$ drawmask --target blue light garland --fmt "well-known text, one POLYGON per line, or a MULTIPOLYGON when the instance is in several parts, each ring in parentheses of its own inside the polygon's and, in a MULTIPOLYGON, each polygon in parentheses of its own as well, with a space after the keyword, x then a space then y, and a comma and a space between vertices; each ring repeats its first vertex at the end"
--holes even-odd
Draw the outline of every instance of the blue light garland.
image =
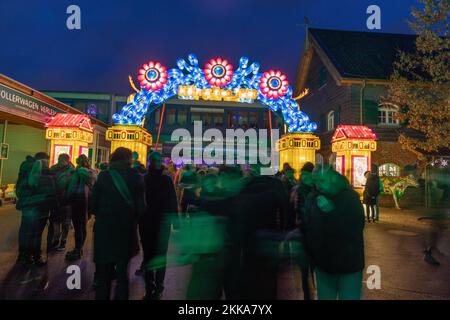
MULTIPOLYGON (((200 89, 213 88, 206 79, 203 70, 199 67, 197 57, 193 54, 189 54, 187 60, 181 59, 177 60, 177 68, 170 69, 167 73, 167 81, 160 90, 154 91, 141 87, 140 91, 136 93, 132 102, 124 106, 121 111, 112 117, 115 124, 136 125, 142 125, 146 114, 152 112, 170 98, 178 95, 178 86, 194 86, 200 89)), ((241 57, 238 68, 233 72, 231 81, 222 88, 231 90, 241 89, 252 89, 257 90, 258 95, 256 100, 265 105, 273 112, 281 111, 289 132, 314 132, 317 128, 317 124, 311 121, 305 113, 299 110, 297 102, 292 99, 292 88, 287 85, 287 91, 282 95, 275 98, 268 95, 262 91, 260 85, 263 74, 259 73, 260 65, 255 62, 249 65, 249 59, 246 57, 241 57)))

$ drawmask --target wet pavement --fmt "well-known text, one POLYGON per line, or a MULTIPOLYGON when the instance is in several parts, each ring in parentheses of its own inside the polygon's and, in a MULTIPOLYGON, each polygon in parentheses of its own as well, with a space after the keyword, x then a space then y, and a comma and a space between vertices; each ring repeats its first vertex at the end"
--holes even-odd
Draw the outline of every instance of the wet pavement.
MULTIPOLYGON (((380 223, 366 225, 365 234, 366 269, 372 265, 379 266, 381 273, 381 289, 367 289, 366 281, 370 274, 364 272, 363 299, 450 299, 450 233, 449 222, 443 232, 439 245, 439 252, 434 255, 441 264, 438 268, 430 265, 423 261, 423 252, 425 240, 431 228, 429 223, 417 220, 418 217, 426 215, 425 210, 397 210, 389 208, 380 208, 380 223)), ((66 271, 69 265, 74 264, 65 261, 63 251, 48 256, 48 265, 31 271, 15 267, 17 252, 17 235, 21 215, 10 204, 0 208, 0 299, 94 299, 94 293, 92 286, 94 267, 92 260, 92 219, 89 224, 87 242, 83 259, 75 263, 81 269, 81 289, 68 290, 66 283, 69 276, 66 271)), ((280 267, 278 287, 278 299, 303 300, 299 270, 293 264, 287 263, 280 267)), ((172 265, 167 269, 163 299, 184 299, 191 270, 191 265, 177 266, 172 265)), ((144 292, 143 277, 134 274, 141 262, 141 256, 136 256, 130 264, 130 299, 142 299, 144 292)), ((73 247, 73 231, 70 231, 68 249, 73 247)))

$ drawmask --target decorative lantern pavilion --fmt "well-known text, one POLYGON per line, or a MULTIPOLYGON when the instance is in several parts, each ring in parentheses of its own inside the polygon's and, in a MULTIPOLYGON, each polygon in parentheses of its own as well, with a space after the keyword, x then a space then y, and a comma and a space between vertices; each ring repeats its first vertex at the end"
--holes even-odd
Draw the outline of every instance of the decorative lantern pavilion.
POLYGON ((286 162, 294 169, 294 176, 299 179, 301 167, 307 162, 315 163, 315 152, 320 149, 320 139, 311 133, 294 132, 296 133, 285 133, 279 140, 279 147, 280 167, 281 169, 286 162))
POLYGON ((111 142, 111 153, 115 151, 118 147, 124 147, 129 149, 134 152, 138 152, 138 160, 146 166, 147 162, 147 150, 152 144, 152 136, 148 133, 146 129, 141 126, 133 125, 115 125, 107 129, 106 135, 106 139, 111 142))
POLYGON ((75 164, 77 157, 82 154, 89 156, 89 144, 91 144, 93 140, 93 127, 89 117, 83 114, 65 114, 59 113, 50 120, 46 125, 46 138, 51 140, 50 165, 57 163, 59 155, 64 153, 69 155, 72 163, 75 164))
POLYGON ((377 146, 376 141, 377 138, 374 132, 367 126, 347 125, 339 125, 336 129, 332 138, 332 151, 336 153, 336 170, 347 177, 355 189, 363 190, 365 183, 364 173, 371 170, 371 152, 376 151, 377 146))

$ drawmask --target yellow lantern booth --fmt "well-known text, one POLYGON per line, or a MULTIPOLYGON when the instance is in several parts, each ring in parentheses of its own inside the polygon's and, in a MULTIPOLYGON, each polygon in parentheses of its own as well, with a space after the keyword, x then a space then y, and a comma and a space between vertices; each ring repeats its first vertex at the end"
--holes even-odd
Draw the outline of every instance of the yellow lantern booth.
POLYGON ((347 177, 355 189, 361 192, 365 184, 365 180, 364 173, 371 170, 371 152, 376 151, 376 135, 368 126, 346 125, 339 125, 336 129, 332 138, 332 151, 336 153, 336 171, 347 177))
POLYGON ((300 175, 300 171, 303 165, 307 162, 315 163, 315 152, 320 149, 320 139, 316 136, 310 133, 303 133, 298 132, 294 133, 288 133, 283 135, 279 141, 279 149, 280 167, 287 163, 294 169, 296 178, 298 179, 300 175))
POLYGON ((138 152, 138 160, 146 166, 147 162, 147 148, 152 145, 152 136, 143 127, 135 125, 115 125, 107 129, 106 135, 106 139, 111 142, 111 152, 113 152, 120 147, 124 147, 129 149, 134 152, 138 152))
POLYGON ((78 156, 82 154, 89 156, 89 144, 91 144, 93 140, 93 129, 89 116, 82 114, 62 114, 60 113, 53 117, 46 125, 46 138, 51 140, 50 159, 50 165, 56 164, 58 160, 59 155, 64 153, 69 155, 72 163, 75 164, 78 156))

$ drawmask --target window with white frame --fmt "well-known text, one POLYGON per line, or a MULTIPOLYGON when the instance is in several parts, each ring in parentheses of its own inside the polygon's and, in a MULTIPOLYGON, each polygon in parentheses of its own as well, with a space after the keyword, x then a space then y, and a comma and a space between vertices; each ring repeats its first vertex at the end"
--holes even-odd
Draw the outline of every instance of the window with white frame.
POLYGON ((378 121, 380 125, 393 126, 398 126, 399 122, 398 118, 397 117, 399 109, 397 106, 390 104, 384 104, 379 106, 378 111, 378 121))
POLYGON ((335 115, 334 111, 330 111, 327 116, 327 131, 330 131, 334 129, 335 119, 335 115))
POLYGON ((379 166, 378 171, 379 169, 379 176, 400 176, 400 166, 397 165, 392 163, 387 163, 379 166))

